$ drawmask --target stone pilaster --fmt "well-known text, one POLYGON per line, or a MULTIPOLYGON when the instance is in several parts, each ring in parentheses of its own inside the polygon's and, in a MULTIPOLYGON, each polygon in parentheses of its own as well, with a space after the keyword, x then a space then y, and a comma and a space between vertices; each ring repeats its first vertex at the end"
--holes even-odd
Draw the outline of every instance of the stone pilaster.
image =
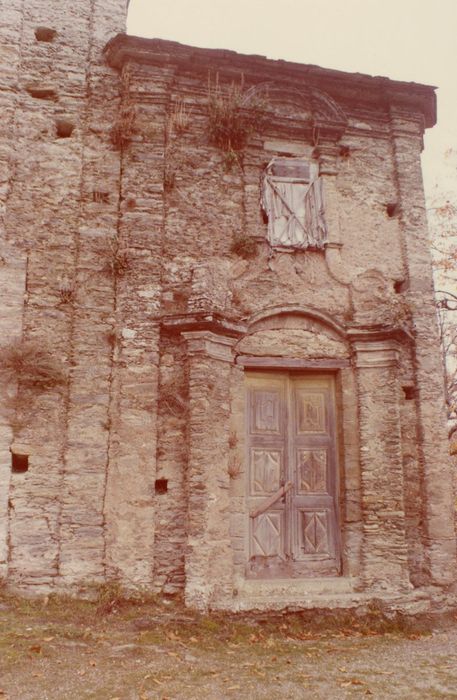
POLYGON ((418 390, 419 432, 419 457, 424 477, 424 491, 423 495, 425 528, 425 542, 427 562, 431 582, 440 585, 450 584, 456 578, 456 547, 451 463, 448 452, 442 357, 439 348, 439 338, 434 300, 430 245, 428 235, 420 157, 422 146, 422 123, 420 118, 413 120, 396 108, 391 109, 391 133, 396 174, 403 248, 409 287, 407 295, 416 332, 415 357, 416 383, 418 390))
POLYGON ((160 330, 158 316, 160 311, 163 207, 164 137, 166 122, 166 109, 169 74, 163 75, 155 70, 145 71, 124 68, 123 101, 127 105, 136 94, 135 131, 122 151, 121 207, 117 235, 118 254, 124 254, 127 270, 117 278, 115 319, 119 334, 112 377, 110 418, 111 430, 105 506, 106 540, 106 568, 108 577, 117 577, 129 586, 151 586, 153 581, 155 526, 155 492, 157 441, 157 407, 159 372, 159 346, 160 330))
POLYGON ((377 589, 402 588, 408 586, 407 548, 405 534, 405 519, 403 493, 403 472, 402 465, 398 373, 398 344, 394 339, 382 340, 363 339, 354 341, 358 389, 360 438, 361 486, 361 498, 363 529, 363 539, 361 575, 364 586, 377 589))
POLYGON ((233 572, 233 555, 230 536, 230 512, 228 460, 229 455, 228 444, 230 412, 229 407, 229 393, 234 339, 216 334, 208 330, 183 332, 188 344, 189 375, 188 498, 188 542, 186 554, 186 604, 203 609, 209 607, 211 603, 231 596, 233 572))

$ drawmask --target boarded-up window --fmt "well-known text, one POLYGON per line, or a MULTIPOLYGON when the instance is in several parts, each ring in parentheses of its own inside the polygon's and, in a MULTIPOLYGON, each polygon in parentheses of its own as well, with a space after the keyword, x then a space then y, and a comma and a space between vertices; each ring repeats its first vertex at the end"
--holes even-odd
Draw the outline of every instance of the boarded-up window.
POLYGON ((262 192, 262 207, 268 219, 268 240, 271 246, 322 249, 327 239, 327 231, 325 222, 322 179, 317 177, 316 165, 300 158, 278 158, 272 160, 265 171, 262 192))

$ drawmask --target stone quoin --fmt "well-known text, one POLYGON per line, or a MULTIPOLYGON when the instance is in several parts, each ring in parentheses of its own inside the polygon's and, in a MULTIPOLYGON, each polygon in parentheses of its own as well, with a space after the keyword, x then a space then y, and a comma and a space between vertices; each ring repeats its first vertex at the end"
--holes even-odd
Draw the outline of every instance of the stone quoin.
POLYGON ((74 0, 70 3, 11 0, 3 7, 1 28, 0 231, 0 575, 12 589, 40 592, 79 591, 90 585, 114 580, 129 588, 183 595, 188 606, 228 610, 347 607, 379 599, 392 606, 424 611, 454 597, 457 573, 453 482, 447 442, 442 360, 439 347, 420 159, 424 129, 435 125, 434 87, 195 47, 125 35, 126 0, 74 0))

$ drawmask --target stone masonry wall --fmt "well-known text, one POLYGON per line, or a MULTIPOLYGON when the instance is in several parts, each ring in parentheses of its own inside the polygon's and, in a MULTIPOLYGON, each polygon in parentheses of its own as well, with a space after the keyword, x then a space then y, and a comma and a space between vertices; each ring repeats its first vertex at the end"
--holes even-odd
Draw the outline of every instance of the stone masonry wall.
MULTIPOLYGON (((330 237, 339 247, 324 255, 310 251, 304 253, 272 252, 265 242, 266 226, 262 219, 258 200, 261 171, 275 154, 314 157, 313 147, 282 128, 252 135, 237 162, 228 166, 226 156, 209 141, 207 130, 207 77, 226 70, 225 81, 240 80, 235 66, 210 54, 196 61, 195 69, 173 58, 174 45, 167 45, 167 62, 159 75, 161 42, 155 42, 154 68, 143 58, 132 70, 133 85, 144 85, 148 75, 156 75, 154 94, 163 89, 163 80, 170 80, 167 124, 163 135, 164 161, 164 222, 162 291, 163 309, 166 314, 216 310, 233 318, 248 318, 267 308, 289 304, 321 310, 343 323, 370 324, 381 322, 402 326, 411 322, 408 306, 408 269, 400 209, 397 168, 390 113, 383 107, 355 106, 351 99, 342 100, 349 121, 342 145, 329 156, 333 165, 321 165, 321 171, 327 174, 330 237), (253 237, 258 247, 253 261, 246 261, 232 250, 233 240, 240 234, 253 237), (176 116, 180 109, 184 120, 176 125, 176 116), (169 66, 174 65, 172 81, 169 66)), ((409 402, 406 410, 402 385, 412 381, 407 349, 391 386, 395 431, 388 428, 393 449, 385 484, 396 482, 396 503, 385 502, 385 523, 380 528, 380 554, 367 534, 375 529, 370 513, 382 507, 363 499, 363 489, 378 495, 379 483, 367 487, 368 470, 354 492, 360 500, 344 506, 349 512, 348 540, 354 552, 362 550, 362 571, 376 571, 376 560, 384 562, 388 551, 395 562, 393 570, 380 566, 381 583, 389 576, 398 579, 401 588, 408 590, 408 566, 414 583, 425 582, 423 561, 427 544, 420 513, 424 506, 425 488, 415 450, 415 435, 421 432, 416 404, 409 402), (400 519, 398 525, 398 544, 394 539, 396 513, 400 519), (411 473, 420 475, 411 482, 411 473), (408 478, 405 487, 403 469, 408 478)), ((359 400, 363 402, 363 393, 385 392, 392 381, 382 375, 379 382, 369 378, 364 390, 358 381, 359 400)), ((178 562, 186 549, 180 537, 174 550, 178 562)), ((378 575, 365 573, 364 586, 373 585, 378 575)), ((282 351, 270 345, 264 354, 281 356, 282 351)), ((182 521, 181 503, 176 504, 175 521, 182 521)), ((267 77, 256 64, 257 82, 267 77)), ((244 78, 248 86, 251 67, 245 65, 244 78)), ((242 534, 236 528, 233 543, 242 542, 242 534)), ((382 418, 377 407, 371 420, 377 422, 382 418)), ((235 483, 234 508, 239 494, 235 483)), ((162 473, 172 475, 175 465, 162 473)), ((360 449, 366 449, 367 432, 360 449)), ((283 109, 288 99, 285 89, 283 109)), ((413 158, 419 168, 418 153, 413 158)), ((275 105, 281 100, 275 92, 275 105)))
POLYGON ((449 466, 445 453, 441 367, 436 334, 419 156, 423 126, 434 123, 434 98, 432 89, 222 52, 193 49, 168 42, 117 36, 125 20, 124 0, 75 0, 71 6, 13 0, 7 7, 0 58, 6 66, 0 99, 6 115, 0 130, 0 284, 8 301, 0 306, 2 345, 17 337, 48 350, 67 378, 31 396, 20 383, 3 386, 0 425, 0 572, 15 585, 43 591, 112 580, 169 594, 184 592, 188 604, 198 607, 250 607, 249 593, 242 593, 246 547, 243 363, 260 363, 334 373, 337 386, 342 582, 330 584, 357 593, 405 595, 414 587, 450 585, 455 579, 455 544, 449 466), (324 250, 270 249, 260 205, 261 174, 274 156, 301 157, 315 163, 323 182, 328 239, 324 250), (260 96, 266 117, 235 152, 221 149, 209 138, 208 83, 226 95, 233 83, 260 96), (30 457, 27 473, 10 473, 10 449, 30 457), (32 397, 12 417, 10 397, 32 397))
MULTIPOLYGON (((117 237, 120 160, 110 140, 110 130, 116 118, 119 75, 104 63, 101 50, 113 33, 123 28, 125 12, 124 1, 77 0, 70 4, 38 1, 2 3, 2 99, 6 105, 0 138, 3 202, 0 247, 8 245, 28 259, 24 308, 17 307, 16 327, 26 343, 31 340, 50 351, 69 377, 66 385, 40 393, 25 411, 20 423, 15 422, 14 442, 30 457, 27 474, 12 474, 9 498, 9 522, 1 536, 9 538, 9 578, 21 586, 45 588, 78 579, 104 577, 104 545, 100 536, 103 523, 103 486, 106 476, 108 435, 107 427, 112 351, 106 335, 112 326, 115 301, 112 277, 104 271, 109 262, 110 243, 117 237), (107 202, 100 203, 93 191, 107 192, 107 202)), ((13 280, 2 299, 14 298, 17 280, 13 280)), ((6 454, 12 441, 5 436, 1 454, 6 454)), ((7 332, 1 342, 7 345, 14 337, 7 332)))

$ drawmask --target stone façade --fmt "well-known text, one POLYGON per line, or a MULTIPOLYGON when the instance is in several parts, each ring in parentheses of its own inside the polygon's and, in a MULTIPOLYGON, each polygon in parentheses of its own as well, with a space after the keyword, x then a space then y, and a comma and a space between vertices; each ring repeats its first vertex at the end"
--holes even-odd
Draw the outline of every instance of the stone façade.
POLYGON ((68 5, 12 0, 5 11, 1 54, 3 123, 0 135, 0 266, 2 347, 7 348, 15 339, 47 348, 66 373, 67 382, 40 390, 4 377, 0 429, 0 573, 12 587, 38 591, 67 590, 114 579, 129 587, 183 594, 189 606, 231 609, 348 606, 376 598, 422 610, 450 595, 457 580, 452 479, 447 453, 442 377, 420 163, 423 129, 435 124, 434 88, 306 66, 122 35, 126 12, 122 1, 77 0, 68 5), (248 577, 249 532, 246 376, 289 380, 328 377, 335 386, 339 560, 338 576, 248 577), (324 186, 327 238, 322 250, 270 247, 259 201, 264 168, 276 157, 314 162, 324 186), (231 160, 208 136, 208 77, 225 95, 233 82, 261 99, 266 116, 231 160), (246 260, 233 243, 240 238, 254 243, 255 254, 246 260), (12 455, 28 456, 28 471, 11 471, 12 455))

